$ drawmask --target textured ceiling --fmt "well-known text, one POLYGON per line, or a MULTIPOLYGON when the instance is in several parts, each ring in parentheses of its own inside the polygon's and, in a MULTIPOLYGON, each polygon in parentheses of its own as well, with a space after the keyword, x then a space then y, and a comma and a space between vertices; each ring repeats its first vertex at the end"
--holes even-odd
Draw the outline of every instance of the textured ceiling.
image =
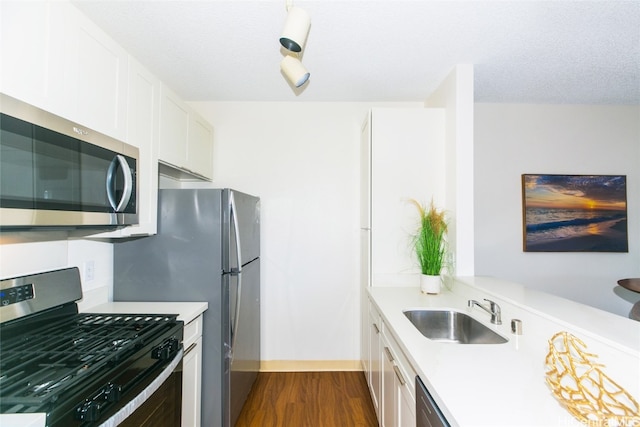
POLYGON ((286 16, 285 1, 158 0, 76 0, 72 2, 186 100, 241 101, 423 101, 456 64, 474 63, 476 102, 497 102, 612 104, 640 104, 640 1, 484 1, 322 0, 293 2, 310 14, 313 22, 302 61, 311 73, 309 83, 295 91, 287 84, 278 67, 283 55, 278 41, 286 16))

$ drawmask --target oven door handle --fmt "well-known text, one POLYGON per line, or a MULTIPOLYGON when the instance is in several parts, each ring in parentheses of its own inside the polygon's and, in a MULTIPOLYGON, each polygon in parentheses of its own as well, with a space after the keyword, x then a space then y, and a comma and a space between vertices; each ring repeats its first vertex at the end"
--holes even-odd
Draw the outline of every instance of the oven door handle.
POLYGON ((138 409, 174 372, 182 361, 184 353, 182 345, 179 350, 173 358, 173 359, 153 381, 142 391, 108 419, 99 425, 98 427, 106 427, 120 424, 130 415, 138 409))

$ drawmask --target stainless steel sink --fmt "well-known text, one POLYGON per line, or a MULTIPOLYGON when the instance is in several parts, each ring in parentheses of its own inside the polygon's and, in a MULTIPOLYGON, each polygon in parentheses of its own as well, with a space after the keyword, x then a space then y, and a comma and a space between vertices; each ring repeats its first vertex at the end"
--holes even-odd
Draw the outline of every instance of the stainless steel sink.
POLYGON ((497 344, 506 343, 508 340, 473 318, 464 313, 451 310, 408 310, 403 313, 419 331, 427 338, 435 341, 448 342, 463 344, 497 344))

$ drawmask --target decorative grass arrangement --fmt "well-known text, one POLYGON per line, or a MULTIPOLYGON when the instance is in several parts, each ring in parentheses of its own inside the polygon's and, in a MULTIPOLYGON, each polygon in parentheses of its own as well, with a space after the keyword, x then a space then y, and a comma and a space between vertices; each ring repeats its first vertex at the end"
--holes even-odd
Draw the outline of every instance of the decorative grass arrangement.
POLYGON ((442 269, 445 261, 447 247, 445 238, 447 230, 447 224, 444 211, 436 208, 432 200, 428 208, 424 206, 414 199, 409 200, 416 206, 419 212, 420 222, 420 226, 417 232, 413 237, 414 248, 419 262, 422 274, 435 276, 440 275, 442 269))

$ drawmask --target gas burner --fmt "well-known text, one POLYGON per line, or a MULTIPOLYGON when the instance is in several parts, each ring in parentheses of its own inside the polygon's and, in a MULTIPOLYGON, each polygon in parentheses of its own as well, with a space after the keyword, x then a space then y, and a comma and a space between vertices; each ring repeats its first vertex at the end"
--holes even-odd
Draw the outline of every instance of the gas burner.
POLYGON ((97 425, 109 418, 110 414, 125 406, 152 382, 180 354, 183 322, 177 320, 177 315, 151 315, 139 314, 119 315, 79 313, 75 302, 82 295, 78 269, 67 269, 59 271, 0 281, 0 290, 27 287, 32 289, 38 312, 17 311, 12 307, 0 307, 0 414, 46 413, 47 427, 63 427, 97 425))

